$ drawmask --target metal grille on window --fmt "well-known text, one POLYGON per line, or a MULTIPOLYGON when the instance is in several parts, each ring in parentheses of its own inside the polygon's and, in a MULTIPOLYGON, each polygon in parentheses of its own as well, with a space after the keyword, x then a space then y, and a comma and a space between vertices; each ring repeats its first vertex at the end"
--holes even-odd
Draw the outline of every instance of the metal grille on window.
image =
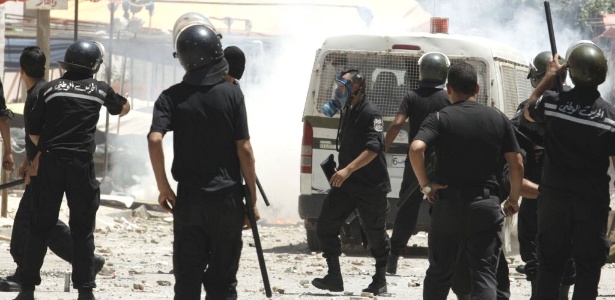
POLYGON ((490 76, 487 69, 487 65, 481 60, 473 60, 472 58, 468 58, 460 59, 450 58, 451 64, 459 63, 460 62, 465 62, 471 65, 476 69, 478 76, 478 83, 480 87, 479 92, 476 96, 476 101, 481 104, 490 105, 489 100, 489 95, 488 91, 490 86, 489 81, 490 76))
MULTIPOLYGON (((369 100, 378 106, 384 117, 394 117, 399 109, 399 104, 407 91, 418 88, 418 62, 419 54, 412 55, 396 53, 387 53, 360 51, 336 51, 326 55, 321 74, 316 106, 319 111, 323 104, 330 100, 332 92, 334 77, 345 67, 357 67, 367 79, 367 89, 366 94, 369 100)), ((452 64, 458 61, 465 61, 473 65, 479 74, 479 83, 483 88, 489 77, 485 63, 477 60, 463 59, 451 59, 452 64)), ((488 91, 481 88, 476 101, 487 105, 488 91)))
POLYGON ((507 117, 511 118, 515 114, 518 103, 518 91, 516 71, 515 66, 511 64, 500 62, 500 65, 502 77, 502 84, 504 108, 504 112, 507 117), (512 99, 515 101, 510 101, 512 99))
POLYGON ((520 103, 528 99, 533 91, 533 88, 527 76, 529 71, 527 66, 516 66, 516 74, 518 95, 518 99, 519 103, 520 103))

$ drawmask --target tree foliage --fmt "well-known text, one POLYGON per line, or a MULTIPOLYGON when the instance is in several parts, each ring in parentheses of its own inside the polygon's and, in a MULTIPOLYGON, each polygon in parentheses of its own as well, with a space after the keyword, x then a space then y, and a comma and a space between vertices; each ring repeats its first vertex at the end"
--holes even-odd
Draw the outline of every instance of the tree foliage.
MULTIPOLYGON (((604 26, 601 15, 610 13, 615 14, 615 0, 550 0, 550 4, 553 17, 564 22, 565 25, 571 28, 579 29, 586 38, 590 39, 603 32, 604 26)), ((534 9, 544 11, 544 1, 528 0, 461 0, 464 6, 470 6, 478 12, 484 12, 505 22, 514 16, 510 13, 520 9, 534 9), (506 6, 507 10, 498 9, 506 6), (494 13, 499 15, 493 15, 494 13)), ((417 0, 424 8, 430 8, 442 4, 460 1, 458 0, 417 0)), ((608 25, 615 25, 615 24, 605 24, 608 25)))

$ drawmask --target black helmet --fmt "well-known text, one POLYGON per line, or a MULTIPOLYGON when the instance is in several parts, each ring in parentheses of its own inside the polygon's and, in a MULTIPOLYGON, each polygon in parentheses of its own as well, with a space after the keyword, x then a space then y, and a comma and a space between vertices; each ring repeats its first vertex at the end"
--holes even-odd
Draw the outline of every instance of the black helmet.
POLYGON ((596 87, 605 81, 607 70, 607 61, 601 49, 593 43, 589 41, 579 41, 571 46, 568 50, 566 56, 571 79, 575 86, 586 87, 596 87))
POLYGON ((104 47, 100 43, 93 41, 89 41, 79 40, 70 45, 66 51, 63 61, 58 61, 60 66, 67 71, 70 71, 87 74, 93 74, 98 72, 99 68, 103 61, 104 53, 104 47))
MULTIPOLYGON (((536 88, 544 76, 546 72, 549 61, 553 58, 551 51, 543 51, 536 55, 529 65, 529 72, 527 78, 530 79, 531 85, 536 88)), ((562 83, 566 81, 567 76, 565 71, 560 76, 562 83)), ((560 64, 564 64, 566 62, 562 59, 559 59, 560 64)))
POLYGON ((450 61, 447 56, 441 53, 437 52, 430 52, 421 56, 418 61, 419 69, 419 81, 424 82, 431 82, 438 85, 441 85, 445 83, 447 78, 448 70, 450 66, 450 61))
POLYGON ((201 67, 207 65, 217 62, 224 57, 224 54, 220 40, 215 31, 204 25, 196 24, 198 25, 191 25, 183 29, 179 33, 175 42, 176 53, 173 55, 178 58, 181 64, 187 72, 201 67))

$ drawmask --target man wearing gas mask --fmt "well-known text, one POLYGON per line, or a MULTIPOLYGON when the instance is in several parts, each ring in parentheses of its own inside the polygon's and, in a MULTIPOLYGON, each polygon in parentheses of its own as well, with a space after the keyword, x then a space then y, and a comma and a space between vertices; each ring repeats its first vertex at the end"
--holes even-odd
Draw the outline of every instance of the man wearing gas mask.
POLYGON ((365 93, 366 83, 365 77, 356 69, 349 68, 342 70, 335 79, 334 99, 323 106, 323 113, 331 117, 339 110, 341 115, 337 138, 339 147, 339 168, 331 177, 329 182, 332 187, 324 201, 318 221, 317 234, 322 251, 328 266, 328 273, 322 278, 316 278, 311 282, 316 288, 332 291, 344 291, 340 267, 341 244, 339 236, 343 223, 353 211, 357 210, 372 254, 376 260, 376 271, 372 282, 364 291, 376 295, 386 292, 386 266, 390 248, 389 240, 386 231, 386 215, 388 208, 387 194, 391 189, 384 153, 383 120, 378 107, 366 99, 365 93))

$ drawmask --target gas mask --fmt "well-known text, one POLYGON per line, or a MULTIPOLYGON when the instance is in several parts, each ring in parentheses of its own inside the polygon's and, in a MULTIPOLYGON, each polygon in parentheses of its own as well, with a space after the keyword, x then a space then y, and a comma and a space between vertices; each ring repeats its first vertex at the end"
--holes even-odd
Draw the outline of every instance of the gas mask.
MULTIPOLYGON (((334 84, 332 96, 332 100, 324 104, 322 108, 323 113, 327 116, 331 118, 340 110, 346 105, 348 101, 355 94, 352 94, 352 89, 353 79, 358 76, 356 75, 351 79, 344 79, 343 76, 349 72, 359 72, 354 69, 349 69, 347 70, 343 70, 340 74, 336 76, 334 84)), ((356 73, 360 76, 362 76, 358 73, 356 73)))

